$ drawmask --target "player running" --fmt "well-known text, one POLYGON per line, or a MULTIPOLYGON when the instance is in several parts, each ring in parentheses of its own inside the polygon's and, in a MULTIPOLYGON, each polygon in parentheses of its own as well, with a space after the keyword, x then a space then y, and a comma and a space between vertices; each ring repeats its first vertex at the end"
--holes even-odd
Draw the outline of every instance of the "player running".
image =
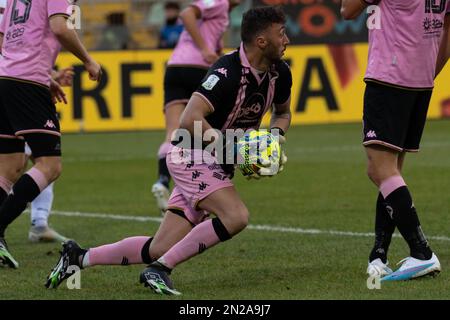
MULTIPOLYGON (((48 219, 53 201, 53 183, 41 192, 41 193, 35 200, 31 202, 31 226, 29 232, 29 239, 31 242, 50 241, 59 241, 61 242, 66 240, 66 238, 48 226, 48 219)), ((73 68, 66 68, 58 71, 52 70, 52 78, 62 86, 72 86, 73 68)), ((24 170, 27 168, 28 159, 33 159, 30 148, 26 145, 25 148, 25 152, 26 158, 24 166, 24 170)), ((6 0, 0 0, 0 24, 1 24, 6 6, 6 0)))
MULTIPOLYGON (((197 150, 171 145, 168 152, 167 165, 176 185, 171 195, 166 213, 160 226, 154 237, 146 236, 127 238, 119 242, 85 250, 72 241, 66 242, 59 261, 47 279, 47 287, 54 288, 69 276, 68 267, 74 265, 83 268, 99 265, 151 264, 141 274, 140 281, 160 294, 180 294, 172 285, 169 275, 176 266, 209 248, 232 237, 243 230, 248 224, 249 212, 239 196, 230 178, 233 173, 233 165, 220 165, 214 155, 202 149, 201 144, 197 150), (193 163, 177 162, 177 157, 181 153, 194 155, 193 163), (215 218, 207 219, 209 213, 215 213, 215 218)), ((259 128, 263 116, 272 106, 271 128, 277 128, 282 135, 288 130, 290 123, 290 101, 292 78, 289 67, 281 59, 289 42, 285 28, 285 15, 278 7, 264 7, 250 10, 244 15, 241 28, 242 43, 239 49, 219 59, 210 69, 206 77, 191 98, 181 118, 181 128, 189 131, 191 138, 194 134, 194 123, 199 122, 205 130, 213 128, 223 133, 226 129, 240 129, 259 128)))
POLYGON ((434 78, 442 70, 450 55, 450 1, 446 0, 431 1, 415 0, 405 1, 383 0, 343 0, 341 12, 346 19, 356 18, 369 4, 378 4, 381 16, 381 28, 370 30, 368 68, 365 76, 366 88, 364 100, 363 132, 365 149, 368 157, 368 176, 379 190, 376 207, 375 236, 375 244, 370 254, 367 274, 383 276, 382 280, 405 280, 440 272, 441 266, 437 257, 430 247, 421 227, 414 203, 408 188, 402 176, 402 171, 406 152, 418 152, 434 84, 434 78), (397 227, 410 248, 410 256, 401 261, 401 266, 394 273, 388 266, 387 253, 395 227, 397 227))
POLYGON ((164 111, 166 126, 166 139, 161 145, 158 152, 158 180, 152 187, 152 192, 157 202, 158 207, 162 214, 166 211, 169 192, 170 174, 166 164, 166 156, 169 149, 173 131, 179 127, 180 117, 186 106, 192 94, 197 88, 211 65, 217 61, 222 50, 222 37, 229 24, 229 12, 235 7, 240 4, 241 0, 197 0, 181 12, 180 16, 184 25, 184 29, 168 63, 164 79, 164 111))
POLYGON ((78 57, 85 65, 91 80, 99 81, 101 74, 101 66, 91 58, 82 44, 73 28, 69 28, 67 21, 72 8, 68 0, 40 0, 28 1, 8 0, 4 18, 0 26, 0 47, 3 58, 0 62, 0 204, 0 263, 5 264, 12 268, 18 268, 18 263, 9 252, 4 238, 6 227, 21 214, 28 203, 32 201, 52 182, 57 179, 61 172, 61 148, 60 129, 55 107, 56 100, 67 101, 60 85, 49 76, 61 45, 78 57), (24 153, 25 141, 30 147, 35 159, 35 165, 21 176, 24 161, 24 153))

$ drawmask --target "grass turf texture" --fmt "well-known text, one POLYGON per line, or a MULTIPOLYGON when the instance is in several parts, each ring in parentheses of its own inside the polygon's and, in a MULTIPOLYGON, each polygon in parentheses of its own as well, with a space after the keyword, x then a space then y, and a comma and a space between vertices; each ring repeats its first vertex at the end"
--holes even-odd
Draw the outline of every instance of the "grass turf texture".
MULTIPOLYGON (((18 270, 0 268, 0 289, 3 299, 450 299, 450 240, 431 240, 431 246, 437 253, 444 270, 437 279, 424 279, 405 282, 383 283, 381 290, 367 290, 366 283, 367 258, 373 242, 373 237, 288 233, 276 231, 246 230, 234 238, 179 266, 172 274, 175 287, 184 294, 179 297, 160 297, 138 283, 139 274, 144 266, 96 267, 81 271, 81 290, 68 290, 64 282, 57 291, 44 289, 45 277, 58 259, 59 244, 30 244, 27 239, 29 224, 29 214, 24 214, 6 231, 11 253, 21 263, 18 270)), ((237 173, 234 181, 251 213, 250 224, 297 228, 359 232, 372 232, 377 191, 365 175, 365 155, 360 143, 361 129, 357 124, 292 127, 287 136, 286 152, 289 160, 282 174, 274 178, 248 182, 237 173)), ((163 132, 140 132, 107 134, 67 135, 63 138, 64 165, 63 174, 56 184, 54 210, 74 212, 74 211, 149 217, 159 215, 150 191, 156 175, 156 154, 163 132)), ((450 152, 450 121, 429 121, 426 128, 420 154, 407 156, 404 176, 412 193, 425 233, 429 236, 449 236, 450 152)), ((116 241, 129 236, 154 234, 158 226, 155 222, 124 221, 54 215, 49 219, 57 231, 76 240, 86 248, 116 241)), ((407 247, 402 238, 394 238, 389 255, 391 266, 408 255, 407 247)))

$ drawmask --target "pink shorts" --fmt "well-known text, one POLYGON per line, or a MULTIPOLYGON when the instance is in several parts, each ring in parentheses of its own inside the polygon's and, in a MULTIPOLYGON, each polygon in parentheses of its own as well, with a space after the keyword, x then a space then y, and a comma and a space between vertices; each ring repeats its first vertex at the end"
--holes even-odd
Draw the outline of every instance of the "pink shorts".
POLYGON ((182 210, 187 218, 192 224, 196 225, 203 221, 209 214, 204 210, 199 210, 197 207, 198 203, 217 190, 232 186, 234 185, 227 174, 226 174, 213 156, 202 150, 184 149, 174 146, 169 149, 166 160, 169 171, 174 181, 175 185, 168 203, 168 209, 182 210), (184 159, 180 159, 187 155, 191 156, 184 159))

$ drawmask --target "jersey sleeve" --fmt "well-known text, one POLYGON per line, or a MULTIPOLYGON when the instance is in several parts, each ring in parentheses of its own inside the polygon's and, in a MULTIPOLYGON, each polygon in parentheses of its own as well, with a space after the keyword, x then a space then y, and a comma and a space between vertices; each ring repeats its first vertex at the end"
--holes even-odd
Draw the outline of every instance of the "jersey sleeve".
POLYGON ((289 99, 291 95, 292 79, 292 75, 289 67, 286 62, 282 61, 280 64, 279 72, 279 76, 276 82, 275 95, 273 101, 274 104, 283 104, 289 99))
POLYGON ((201 14, 201 19, 205 20, 213 18, 218 15, 224 10, 226 10, 223 5, 224 2, 221 0, 195 0, 191 5, 196 7, 200 10, 201 14))
POLYGON ((202 81, 200 85, 194 93, 194 95, 200 96, 209 106, 213 112, 223 104, 229 100, 230 93, 232 92, 236 85, 236 80, 232 76, 229 69, 221 62, 225 58, 221 58, 210 68, 207 74, 202 81))
POLYGON ((66 0, 47 0, 47 12, 48 18, 56 16, 62 16, 69 17, 71 13, 71 6, 72 6, 70 2, 66 0))

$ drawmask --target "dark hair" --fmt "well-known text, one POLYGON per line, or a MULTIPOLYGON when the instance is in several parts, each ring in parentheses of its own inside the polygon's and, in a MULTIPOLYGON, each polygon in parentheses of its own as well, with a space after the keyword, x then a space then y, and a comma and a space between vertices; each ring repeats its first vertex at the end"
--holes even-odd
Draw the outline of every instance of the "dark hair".
POLYGON ((170 1, 166 3, 164 7, 167 11, 167 9, 171 9, 180 10, 180 6, 178 2, 170 1))
POLYGON ((265 7, 261 7, 253 8, 244 13, 244 14, 241 26, 241 37, 243 42, 248 44, 257 36, 262 32, 268 28, 274 23, 285 24, 286 22, 286 17, 280 6, 267 6, 265 7))

